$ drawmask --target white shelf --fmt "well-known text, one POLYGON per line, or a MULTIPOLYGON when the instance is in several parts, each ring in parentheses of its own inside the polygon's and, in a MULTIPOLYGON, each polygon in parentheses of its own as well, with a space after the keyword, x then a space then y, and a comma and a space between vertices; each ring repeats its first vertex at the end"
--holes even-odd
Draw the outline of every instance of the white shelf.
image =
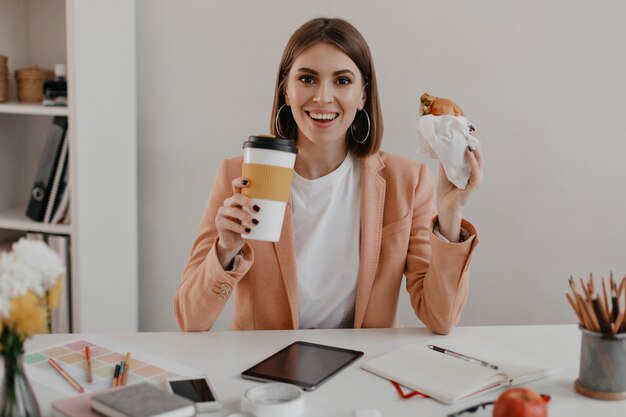
POLYGON ((0 229, 5 229, 25 231, 70 235, 71 233, 71 225, 67 224, 52 224, 33 221, 25 215, 26 211, 26 207, 15 207, 0 211, 0 229))
POLYGON ((44 106, 40 104, 30 103, 9 102, 5 103, 0 103, 0 114, 11 114, 34 115, 59 116, 69 116, 69 111, 68 107, 48 106, 44 106))
POLYGON ((0 200, 0 237, 15 235, 5 231, 32 232, 66 235, 70 237, 71 303, 73 332, 136 331, 138 326, 137 204, 136 137, 135 22, 135 0, 127 1, 93 0, 32 0, 0 1, 0 53, 7 55, 13 68, 25 68, 35 64, 48 69, 58 63, 67 63, 68 107, 44 106, 38 103, 18 103, 14 97, 12 102, 0 103, 0 173, 0 200), (64 116, 68 117, 69 145, 69 169, 71 225, 44 224, 27 218, 24 196, 30 192, 33 176, 46 144, 47 117, 64 116), (112 71, 103 63, 114 62, 126 71, 112 71), (106 89, 92 80, 108 80, 106 89), (110 309, 110 299, 116 299, 116 308, 110 309))

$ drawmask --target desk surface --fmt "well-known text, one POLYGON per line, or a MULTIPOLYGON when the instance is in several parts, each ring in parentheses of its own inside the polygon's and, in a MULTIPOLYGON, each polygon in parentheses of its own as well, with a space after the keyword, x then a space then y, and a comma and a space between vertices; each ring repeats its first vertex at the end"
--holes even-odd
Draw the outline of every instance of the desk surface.
MULTIPOLYGON (((223 417, 239 410, 239 401, 244 391, 260 383, 242 379, 240 372, 296 340, 327 344, 364 351, 365 355, 357 362, 341 372, 315 391, 305 393, 306 417, 352 417, 352 410, 359 408, 376 408, 386 417, 408 417, 443 416, 476 403, 497 398, 500 390, 451 406, 441 404, 433 400, 417 398, 402 400, 389 382, 362 369, 360 365, 364 362, 406 344, 421 343, 436 337, 426 329, 405 328, 401 329, 357 329, 235 332, 225 331, 197 333, 155 333, 97 334, 102 338, 160 356, 203 371, 208 375, 224 406, 221 411, 203 414, 210 417, 223 417)), ((572 387, 578 375, 580 344, 580 332, 575 325, 557 325, 553 326, 501 326, 456 328, 451 335, 475 334, 546 358, 566 369, 562 374, 525 385, 553 397, 548 409, 551 417, 600 415, 605 417, 626 415, 626 401, 613 402, 593 400, 577 394, 572 387)), ((86 335, 38 335, 27 342, 26 350, 37 350, 86 335)), ((50 402, 65 397, 49 388, 33 381, 33 385, 44 416, 50 416, 50 402)), ((467 416, 476 417, 491 416, 492 407, 467 416)))

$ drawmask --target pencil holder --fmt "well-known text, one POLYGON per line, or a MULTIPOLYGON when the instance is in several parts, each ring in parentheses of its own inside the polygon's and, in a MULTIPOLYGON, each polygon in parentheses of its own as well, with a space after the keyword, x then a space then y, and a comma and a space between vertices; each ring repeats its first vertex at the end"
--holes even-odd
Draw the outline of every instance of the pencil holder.
POLYGON ((578 393, 592 398, 604 400, 619 400, 626 399, 626 333, 619 333, 614 336, 590 331, 581 327, 582 336, 579 377, 575 382, 575 388, 578 393))

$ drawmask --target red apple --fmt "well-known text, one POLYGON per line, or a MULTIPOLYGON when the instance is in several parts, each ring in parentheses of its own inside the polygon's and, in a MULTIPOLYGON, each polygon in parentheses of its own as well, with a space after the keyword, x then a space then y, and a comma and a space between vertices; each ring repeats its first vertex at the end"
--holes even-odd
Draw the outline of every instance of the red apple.
POLYGON ((495 404, 493 412, 493 417, 547 417, 548 414, 546 402, 542 396, 533 390, 526 388, 511 388, 503 392, 498 398, 495 404))

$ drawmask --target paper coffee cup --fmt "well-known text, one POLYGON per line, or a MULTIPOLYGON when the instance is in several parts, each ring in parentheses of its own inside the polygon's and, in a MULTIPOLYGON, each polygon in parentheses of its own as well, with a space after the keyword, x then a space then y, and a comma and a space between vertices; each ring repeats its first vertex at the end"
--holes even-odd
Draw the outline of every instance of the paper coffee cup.
POLYGON ((293 176, 293 172, 297 151, 294 140, 260 136, 252 136, 243 144, 244 152, 244 161, 241 175, 249 180, 249 185, 241 190, 243 194, 253 199, 255 203, 261 210, 253 215, 260 223, 251 229, 251 232, 242 234, 243 238, 247 239, 274 242, 278 242, 280 238, 287 201, 290 195, 293 176))

